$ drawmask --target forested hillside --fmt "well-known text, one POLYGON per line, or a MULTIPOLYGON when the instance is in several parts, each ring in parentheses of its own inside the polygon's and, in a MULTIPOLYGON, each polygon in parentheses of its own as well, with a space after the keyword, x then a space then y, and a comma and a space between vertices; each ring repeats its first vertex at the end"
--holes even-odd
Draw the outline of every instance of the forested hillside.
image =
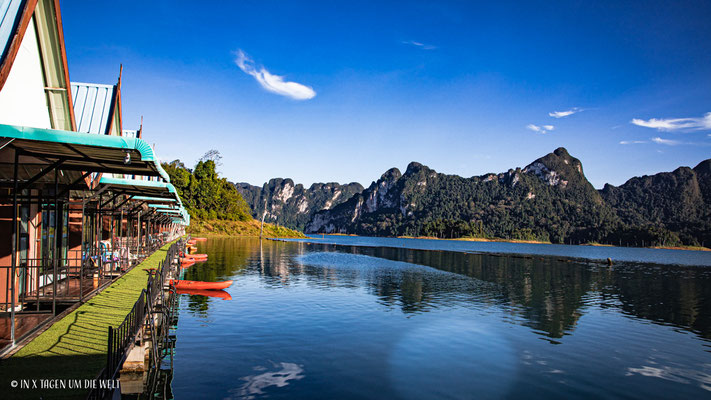
POLYGON ((162 165, 171 178, 171 182, 175 187, 189 213, 195 218, 206 219, 246 221, 252 219, 250 208, 236 189, 227 179, 220 177, 216 170, 216 162, 219 162, 219 153, 213 152, 205 155, 195 166, 192 170, 186 167, 179 159, 162 165))
POLYGON ((654 245, 674 246, 683 244, 695 246, 711 243, 711 161, 707 160, 693 169, 684 166, 673 172, 633 179, 618 188, 608 185, 601 191, 595 190, 585 177, 581 162, 568 154, 565 148, 560 148, 524 167, 512 169, 507 172, 467 178, 439 173, 419 163, 411 163, 404 174, 394 167, 368 188, 341 205, 316 213, 306 228, 306 233, 346 233, 389 236, 432 236, 445 238, 476 237, 550 241, 554 243, 580 243, 597 242, 621 245, 649 246, 654 245))
POLYGON ((711 243, 711 160, 706 160, 693 168, 681 167, 671 172, 659 173, 651 176, 635 177, 618 187, 607 185, 600 191, 604 199, 613 209, 628 229, 627 236, 637 236, 639 241, 646 239, 648 243, 653 239, 649 237, 650 231, 666 235, 669 242, 679 242, 690 245, 707 245, 711 243))
POLYGON ((618 224, 619 220, 584 176, 580 161, 570 156, 565 149, 561 148, 523 168, 519 168, 500 174, 490 174, 469 178, 442 174, 418 163, 411 163, 403 175, 395 168, 390 170, 361 194, 330 210, 317 213, 307 228, 307 232, 343 232, 369 235, 459 237, 466 236, 507 238, 549 241, 561 243, 599 240, 618 224))

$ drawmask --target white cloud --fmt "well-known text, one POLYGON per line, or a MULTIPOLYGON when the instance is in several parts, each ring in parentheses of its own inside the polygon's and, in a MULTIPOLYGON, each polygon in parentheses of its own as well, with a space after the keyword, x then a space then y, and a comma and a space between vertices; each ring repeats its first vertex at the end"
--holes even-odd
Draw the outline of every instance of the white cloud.
POLYGON ((539 133, 544 134, 555 129, 556 128, 552 125, 548 125, 538 126, 534 124, 529 124, 525 127, 528 129, 539 133))
POLYGON ((656 129, 660 131, 694 130, 702 130, 711 129, 711 111, 700 118, 684 118, 658 119, 654 118, 647 120, 638 119, 636 118, 631 120, 631 123, 638 126, 656 129))
POLYGON ((437 47, 432 45, 425 44, 420 42, 409 40, 411 41, 404 41, 401 43, 405 44, 412 45, 420 48, 424 50, 433 50, 437 49, 437 47))
POLYGON ((620 141, 619 144, 623 145, 636 144, 640 144, 647 143, 646 141, 634 140, 632 141, 620 141))
POLYGON ((242 71, 254 77, 261 86, 268 91, 298 100, 307 100, 315 97, 316 93, 311 87, 299 83, 284 81, 284 76, 273 75, 262 66, 256 67, 253 60, 246 54, 242 50, 238 50, 236 54, 235 63, 242 71))
POLYGON ((651 141, 658 144, 671 145, 676 145, 681 144, 680 142, 675 140, 663 139, 659 137, 655 137, 651 139, 651 141))
POLYGON ((550 111, 549 116, 556 118, 561 118, 565 117, 584 111, 582 108, 576 107, 572 107, 574 108, 564 111, 557 111, 551 112, 550 111))

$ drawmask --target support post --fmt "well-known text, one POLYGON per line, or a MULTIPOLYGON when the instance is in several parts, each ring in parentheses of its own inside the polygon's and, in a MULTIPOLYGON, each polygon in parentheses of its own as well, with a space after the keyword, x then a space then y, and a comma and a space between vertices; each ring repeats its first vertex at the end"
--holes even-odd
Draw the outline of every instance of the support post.
POLYGON ((99 267, 98 275, 100 280, 103 276, 103 259, 101 255, 101 235, 103 227, 101 208, 102 199, 103 195, 99 194, 98 201, 96 210, 95 227, 96 227, 95 234, 95 250, 97 254, 98 259, 97 263, 99 267))
POLYGON ((80 267, 79 271, 80 279, 80 302, 83 303, 83 295, 84 275, 84 271, 85 259, 84 261, 85 246, 84 241, 85 243, 85 203, 82 198, 81 226, 81 231, 80 236, 81 240, 80 245, 80 252, 79 257, 80 267))
POLYGON ((141 211, 138 212, 137 221, 137 240, 136 253, 138 257, 140 251, 141 233, 141 211))
POLYGON ((56 315, 57 280, 58 260, 59 252, 60 234, 58 224, 59 226, 59 215, 58 192, 58 177, 59 171, 55 168, 54 191, 54 206, 55 210, 54 215, 54 234, 53 269, 53 292, 52 311, 53 315, 56 315))
POLYGON ((17 257, 17 229, 18 231, 17 216, 18 176, 18 170, 19 154, 17 149, 15 149, 13 180, 13 192, 12 229, 12 242, 11 246, 12 250, 11 259, 11 277, 10 281, 11 287, 11 346, 14 347, 16 342, 15 333, 16 326, 15 317, 15 298, 16 294, 15 285, 15 281, 17 257))
MULTIPOLYGON (((121 209, 120 214, 119 226, 118 231, 119 240, 120 244, 123 240, 121 239, 123 234, 122 230, 123 226, 123 213, 124 215, 123 209, 121 209)), ((121 257, 120 263, 121 267, 125 269, 124 266, 124 258, 128 258, 128 251, 126 251, 126 257, 121 257)))

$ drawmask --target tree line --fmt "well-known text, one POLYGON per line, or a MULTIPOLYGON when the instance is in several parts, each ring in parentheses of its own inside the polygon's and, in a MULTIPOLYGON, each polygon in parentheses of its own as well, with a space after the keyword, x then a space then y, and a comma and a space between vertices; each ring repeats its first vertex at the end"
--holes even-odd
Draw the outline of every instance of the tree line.
POLYGON ((219 220, 232 220, 247 221, 252 219, 250 208, 235 187, 226 178, 220 177, 215 168, 220 165, 221 156, 217 150, 210 150, 202 157, 198 161, 194 168, 190 169, 180 160, 175 160, 171 162, 162 164, 181 198, 184 206, 193 218, 219 220))

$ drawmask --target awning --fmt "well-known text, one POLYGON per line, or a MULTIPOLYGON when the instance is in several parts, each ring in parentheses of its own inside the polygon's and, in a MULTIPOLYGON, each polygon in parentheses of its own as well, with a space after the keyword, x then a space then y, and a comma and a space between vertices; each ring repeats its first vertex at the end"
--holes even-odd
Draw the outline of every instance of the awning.
POLYGON ((137 196, 131 200, 139 200, 148 203, 153 201, 141 200, 141 197, 146 197, 154 199, 162 199, 166 201, 179 202, 179 197, 175 188, 171 183, 162 182, 136 179, 114 178, 115 177, 102 176, 99 182, 99 188, 105 187, 113 192, 133 196, 137 196))
POLYGON ((160 164, 150 145, 141 139, 116 136, 89 134, 68 131, 25 127, 0 124, 0 183, 13 183, 15 150, 19 155, 18 181, 43 183, 54 182, 54 174, 48 173, 50 169, 62 171, 61 184, 78 183, 83 172, 98 172, 145 176, 159 176, 168 183, 169 177, 160 164))
POLYGON ((146 202, 152 204, 166 204, 164 205, 176 204, 182 206, 180 198, 174 199, 154 197, 144 196, 134 196, 132 199, 146 202))
POLYGON ((156 209, 156 212, 167 214, 171 214, 180 215, 182 216, 182 211, 179 209, 167 209, 159 208, 161 209, 156 209))
POLYGON ((165 210, 179 210, 179 206, 164 204, 155 204, 152 203, 148 204, 149 207, 154 208, 158 211, 165 210))
POLYGON ((190 216, 186 209, 182 207, 178 209, 156 208, 156 212, 173 217, 171 222, 184 225, 189 225, 190 221, 190 216))

